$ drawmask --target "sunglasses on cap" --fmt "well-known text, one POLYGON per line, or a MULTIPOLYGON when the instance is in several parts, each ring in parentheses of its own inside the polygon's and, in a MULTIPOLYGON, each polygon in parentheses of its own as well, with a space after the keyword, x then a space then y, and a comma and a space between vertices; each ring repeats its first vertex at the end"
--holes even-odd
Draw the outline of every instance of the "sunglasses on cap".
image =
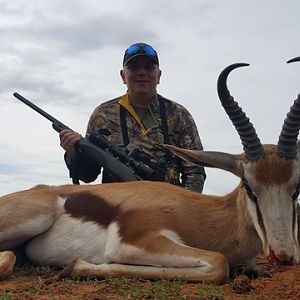
POLYGON ((156 64, 159 64, 157 53, 154 49, 154 48, 147 44, 142 43, 138 43, 130 46, 126 49, 123 61, 123 65, 125 65, 134 57, 141 55, 145 55, 151 58, 155 61, 156 64))
POLYGON ((130 46, 126 49, 125 55, 134 55, 138 53, 144 53, 150 56, 154 56, 153 57, 157 56, 157 54, 155 50, 149 45, 145 44, 134 44, 130 46))

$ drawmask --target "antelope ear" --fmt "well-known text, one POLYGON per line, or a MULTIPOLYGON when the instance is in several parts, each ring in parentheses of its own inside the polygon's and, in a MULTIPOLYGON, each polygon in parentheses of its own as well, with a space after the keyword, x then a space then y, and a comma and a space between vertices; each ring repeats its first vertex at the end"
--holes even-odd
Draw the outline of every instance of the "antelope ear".
POLYGON ((199 165, 206 167, 219 168, 228 171, 241 178, 242 174, 243 174, 241 161, 242 162, 244 155, 235 155, 222 152, 205 151, 195 150, 190 150, 179 148, 175 146, 171 145, 163 145, 163 147, 167 149, 179 157, 194 164, 199 165))

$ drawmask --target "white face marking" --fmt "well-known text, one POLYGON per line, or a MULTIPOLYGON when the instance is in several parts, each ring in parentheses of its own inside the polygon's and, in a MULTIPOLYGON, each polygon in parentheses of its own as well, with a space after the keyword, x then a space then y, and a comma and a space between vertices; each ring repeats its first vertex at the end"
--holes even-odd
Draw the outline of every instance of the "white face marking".
POLYGON ((278 184, 273 184, 267 185, 257 182, 253 175, 253 163, 244 163, 245 177, 253 193, 257 199, 257 204, 247 196, 247 206, 257 232, 263 243, 263 247, 265 254, 269 254, 269 247, 273 250, 276 256, 281 253, 297 259, 299 256, 299 246, 297 242, 297 237, 296 230, 293 229, 293 212, 296 202, 292 199, 292 195, 299 181, 299 170, 297 160, 293 165, 293 171, 292 176, 289 181, 278 184), (257 206, 261 214, 261 220, 264 224, 261 226, 257 212, 257 206))

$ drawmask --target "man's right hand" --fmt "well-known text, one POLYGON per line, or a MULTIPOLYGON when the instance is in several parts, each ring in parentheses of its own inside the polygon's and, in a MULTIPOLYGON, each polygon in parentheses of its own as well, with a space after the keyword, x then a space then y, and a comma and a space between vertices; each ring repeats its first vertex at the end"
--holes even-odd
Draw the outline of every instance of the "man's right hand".
POLYGON ((63 129, 59 134, 60 141, 60 145, 66 152, 68 156, 73 157, 76 153, 75 145, 82 137, 80 134, 69 129, 63 129))

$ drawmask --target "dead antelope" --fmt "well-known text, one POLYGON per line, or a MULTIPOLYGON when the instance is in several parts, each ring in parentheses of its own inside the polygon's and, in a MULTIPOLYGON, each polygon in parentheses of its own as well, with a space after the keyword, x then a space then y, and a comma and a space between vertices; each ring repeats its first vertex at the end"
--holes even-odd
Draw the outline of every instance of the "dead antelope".
POLYGON ((93 185, 41 186, 0 197, 0 255, 0 275, 7 276, 12 270, 16 258, 11 250, 27 241, 26 254, 32 262, 44 265, 68 266, 64 273, 71 276, 96 276, 102 278, 115 276, 136 277, 149 279, 168 278, 180 278, 190 281, 207 281, 222 282, 229 276, 229 270, 241 264, 253 267, 253 261, 257 254, 264 253, 275 264, 290 264, 299 262, 299 244, 297 238, 297 221, 296 206, 299 189, 299 147, 297 141, 300 123, 300 96, 296 99, 283 125, 277 145, 262 145, 253 126, 229 93, 226 82, 230 71, 247 64, 233 64, 223 70, 218 79, 218 93, 223 106, 233 123, 241 139, 245 153, 238 155, 218 152, 185 150, 170 146, 165 146, 177 155, 196 164, 227 170, 240 178, 241 182, 232 192, 224 196, 201 195, 167 183, 139 181, 134 182, 93 185))

